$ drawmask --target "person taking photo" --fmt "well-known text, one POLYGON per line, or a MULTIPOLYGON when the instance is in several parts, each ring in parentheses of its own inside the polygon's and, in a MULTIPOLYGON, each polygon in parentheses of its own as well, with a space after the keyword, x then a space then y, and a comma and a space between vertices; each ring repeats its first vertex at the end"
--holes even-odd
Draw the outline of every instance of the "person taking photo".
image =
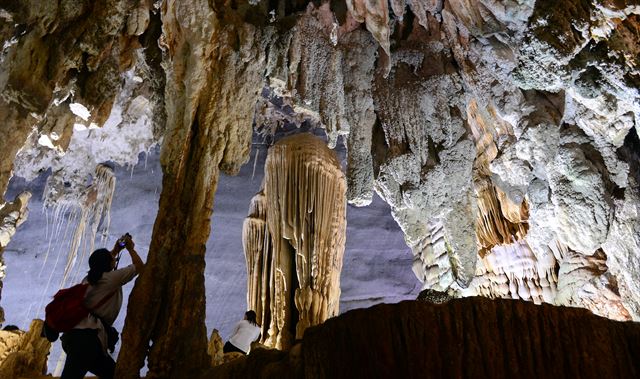
POLYGON ((60 337, 63 349, 67 355, 61 379, 82 379, 88 371, 102 379, 113 379, 115 368, 115 362, 108 352, 113 352, 118 339, 118 332, 112 326, 121 309, 123 297, 122 286, 129 282, 144 270, 144 263, 136 251, 134 241, 128 233, 117 241, 112 250, 102 249, 94 250, 89 259, 89 272, 82 282, 89 284, 85 297, 85 305, 90 310, 89 314, 72 329, 60 337), (123 248, 127 250, 133 263, 123 268, 116 269, 123 248))

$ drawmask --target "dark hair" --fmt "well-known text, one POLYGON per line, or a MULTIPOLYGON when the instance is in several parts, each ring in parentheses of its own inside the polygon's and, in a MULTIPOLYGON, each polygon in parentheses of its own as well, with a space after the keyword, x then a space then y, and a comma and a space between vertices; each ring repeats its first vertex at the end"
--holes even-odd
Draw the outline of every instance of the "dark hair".
POLYGON ((246 320, 257 326, 256 315, 256 313, 252 310, 250 310, 245 313, 246 320))
POLYGON ((90 269, 87 278, 90 284, 94 285, 101 279, 104 272, 112 271, 112 264, 113 258, 110 251, 106 249, 102 248, 94 251, 91 255, 89 259, 89 265, 90 269))

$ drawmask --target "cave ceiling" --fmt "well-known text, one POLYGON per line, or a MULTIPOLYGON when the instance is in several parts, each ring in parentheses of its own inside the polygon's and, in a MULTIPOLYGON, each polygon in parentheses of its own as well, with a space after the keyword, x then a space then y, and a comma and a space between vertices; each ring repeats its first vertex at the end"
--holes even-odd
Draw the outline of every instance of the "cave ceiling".
MULTIPOLYGON (((622 320, 640 320, 640 174, 639 163, 640 93, 640 1, 534 0, 292 1, 171 1, 134 0, 33 2, 0 2, 0 121, 0 192, 4 193, 12 176, 30 181, 50 170, 42 202, 49 208, 86 204, 88 186, 97 184, 96 166, 104 162, 133 166, 141 153, 162 146, 163 187, 197 189, 199 178, 216 181, 218 170, 234 176, 248 162, 253 140, 272 142, 285 131, 322 130, 329 147, 344 146, 348 203, 366 208, 375 193, 387 203, 413 255, 413 272, 423 287, 461 296, 479 295, 585 307, 599 315, 622 320), (197 157, 199 168, 191 176, 179 170, 197 157), (200 144, 186 157, 181 149, 198 135, 200 144)), ((23 217, 26 197, 0 201, 0 248, 5 248, 23 217)), ((195 192, 197 203, 208 209, 214 194, 195 192)))

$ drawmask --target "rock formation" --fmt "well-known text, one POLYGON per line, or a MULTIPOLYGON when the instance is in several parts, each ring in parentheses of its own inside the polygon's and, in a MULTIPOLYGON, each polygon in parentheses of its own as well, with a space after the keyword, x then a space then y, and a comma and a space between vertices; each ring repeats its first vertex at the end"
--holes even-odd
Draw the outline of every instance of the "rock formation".
POLYGON ((546 305, 538 306, 519 300, 490 300, 479 297, 452 300, 441 305, 415 301, 379 305, 366 309, 353 310, 307 330, 300 344, 287 353, 267 350, 255 350, 247 357, 204 371, 200 377, 233 378, 254 377, 315 378, 391 377, 420 378, 427 372, 439 377, 460 377, 491 378, 518 375, 524 377, 636 377, 640 371, 640 364, 635 357, 640 347, 640 328, 637 323, 618 322, 595 316, 586 310, 546 305))
MULTIPOLYGON (((14 174, 30 179, 51 168, 51 183, 61 183, 63 191, 44 195, 54 204, 67 196, 79 197, 93 168, 100 162, 132 163, 140 153, 162 140, 163 189, 146 271, 133 292, 118 370, 119 378, 137 377, 148 350, 150 378, 190 372, 205 364, 203 259, 219 169, 232 175, 247 160, 254 119, 256 129, 271 131, 286 123, 323 128, 331 148, 342 140, 347 148, 347 200, 354 205, 368 205, 375 190, 388 204, 414 255, 413 270, 424 287, 457 296, 479 295, 581 306, 610 318, 640 320, 640 173, 639 169, 640 57, 640 4, 635 0, 607 1, 544 0, 414 1, 187 1, 113 0, 102 3, 21 1, 0 4, 0 121, 0 193, 14 174)), ((337 310, 328 302, 321 315, 312 314, 314 272, 302 269, 297 279, 303 289, 294 296, 301 312, 300 330, 337 310)), ((308 251, 286 227, 278 227, 296 249, 308 251)), ((250 299, 267 292, 263 282, 251 282, 250 299)), ((272 247, 276 262, 289 242, 276 239, 272 247)), ((286 321, 291 315, 270 315, 286 321)))
POLYGON ((271 238, 266 220, 267 214, 267 200, 263 190, 252 198, 249 209, 248 215, 243 224, 242 239, 247 269, 247 307, 256 312, 256 318, 261 328, 261 340, 263 341, 267 338, 271 321, 273 286, 273 252, 271 238))
POLYGON ((0 331, 0 378, 11 378, 38 377, 47 373, 47 360, 51 343, 45 338, 41 336, 43 324, 43 320, 33 320, 27 332, 17 331, 0 331))
MULTIPOLYGON (((64 287, 81 279, 76 275, 71 278, 71 269, 78 258, 83 262, 88 259, 89 255, 93 250, 99 227, 101 227, 102 240, 104 244, 104 236, 107 236, 109 231, 111 206, 116 183, 112 167, 100 164, 96 167, 91 185, 81 192, 79 198, 59 198, 55 203, 54 207, 68 207, 72 209, 69 218, 77 221, 71 242, 70 250, 67 256, 67 260, 64 271, 63 280, 60 287, 64 287)), ((48 193, 64 194, 64 184, 55 182, 55 177, 50 177, 47 183, 48 193)), ((50 239, 54 238, 53 232, 50 239)), ((54 209, 54 213, 59 212, 54 209)))
POLYGON ((346 181, 336 156, 319 138, 306 133, 283 138, 270 148, 265 165, 264 190, 252 199, 249 215, 243 227, 243 242, 247 264, 248 282, 247 306, 257 312, 263 328, 263 339, 266 345, 282 349, 290 347, 294 338, 301 338, 307 327, 317 325, 338 314, 340 291, 340 276, 346 236, 346 181))
POLYGON ((163 31, 167 76, 165 95, 167 106, 167 129, 161 157, 163 172, 163 187, 145 272, 139 278, 131 295, 119 356, 128 358, 119 360, 115 375, 120 378, 137 378, 148 354, 148 377, 170 377, 187 376, 207 363, 206 349, 207 341, 204 322, 204 265, 205 243, 209 235, 213 200, 220 168, 233 175, 247 159, 251 135, 251 123, 258 94, 263 85, 261 74, 265 65, 263 40, 266 32, 242 21, 246 14, 212 9, 207 1, 167 1, 162 8, 163 31))
POLYGON ((223 347, 224 345, 222 340, 217 329, 214 329, 209 337, 209 341, 207 347, 207 352, 211 360, 211 366, 216 366, 222 364, 224 359, 223 347))

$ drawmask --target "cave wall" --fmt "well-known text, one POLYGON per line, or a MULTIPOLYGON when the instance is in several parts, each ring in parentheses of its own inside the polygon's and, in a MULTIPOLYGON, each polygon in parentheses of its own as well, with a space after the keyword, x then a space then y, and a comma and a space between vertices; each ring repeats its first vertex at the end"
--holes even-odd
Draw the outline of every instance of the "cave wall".
POLYGON ((330 145, 344 135, 349 152, 347 171, 349 201, 355 205, 366 205, 373 189, 387 201, 414 254, 414 272, 425 288, 444 290, 463 296, 477 294, 587 307, 600 314, 620 319, 638 318, 638 288, 625 272, 637 267, 638 240, 633 233, 638 227, 637 213, 626 211, 638 194, 637 160, 625 153, 637 138, 637 42, 629 37, 636 26, 638 7, 634 2, 610 3, 491 2, 395 3, 390 11, 386 3, 348 2, 346 11, 337 3, 309 4, 288 33, 280 34, 270 56, 266 74, 269 84, 284 105, 286 122, 311 123, 325 128, 330 145), (590 271, 594 254, 602 254, 608 268, 590 271), (566 19, 578 20, 575 25, 565 23, 566 19), (613 237, 620 245, 606 243, 613 237), (290 108, 299 118, 286 114, 290 108), (607 305, 594 308, 594 301, 607 305), (609 50, 611 58, 600 55, 609 50), (362 35, 363 26, 371 35, 362 35))

